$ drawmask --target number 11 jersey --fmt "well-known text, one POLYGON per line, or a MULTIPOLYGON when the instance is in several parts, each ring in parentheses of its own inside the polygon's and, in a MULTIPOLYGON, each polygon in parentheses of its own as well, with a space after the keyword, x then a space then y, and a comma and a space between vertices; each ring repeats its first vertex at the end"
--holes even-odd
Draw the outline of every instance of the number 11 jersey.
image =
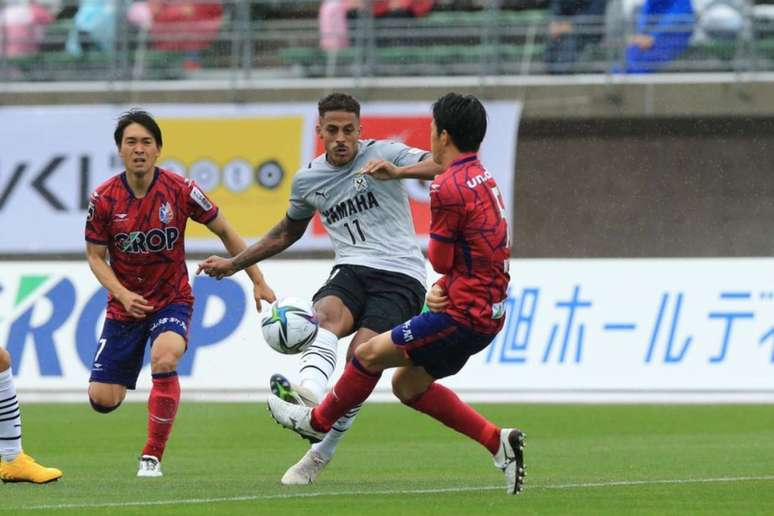
POLYGON ((337 167, 329 163, 323 153, 294 175, 287 216, 294 220, 309 219, 317 210, 333 244, 335 253, 335 264, 359 265, 409 275, 425 285, 425 262, 417 241, 406 190, 399 180, 380 180, 359 174, 360 169, 370 160, 383 159, 399 166, 415 164, 427 155, 427 151, 409 147, 399 142, 382 140, 360 140, 356 157, 346 165, 337 167))

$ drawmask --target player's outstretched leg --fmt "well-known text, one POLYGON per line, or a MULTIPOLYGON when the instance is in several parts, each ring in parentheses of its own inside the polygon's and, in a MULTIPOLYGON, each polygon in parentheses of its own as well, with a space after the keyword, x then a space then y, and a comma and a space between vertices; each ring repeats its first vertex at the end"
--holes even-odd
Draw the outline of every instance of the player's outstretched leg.
POLYGON ((41 484, 57 480, 64 474, 58 469, 45 467, 39 464, 31 457, 23 452, 21 445, 21 426, 20 409, 16 394, 10 363, 10 354, 0 347, 0 411, 3 415, 0 419, 0 479, 4 482, 28 482, 41 484))
POLYGON ((343 438, 346 432, 352 425, 362 405, 356 405, 346 415, 337 420, 331 429, 319 443, 315 443, 298 462, 289 468, 280 480, 283 485, 304 485, 314 483, 322 472, 332 459, 338 445, 343 438))
POLYGON ((293 431, 313 443, 318 442, 324 438, 326 432, 319 431, 312 426, 311 421, 312 408, 287 402, 275 396, 270 396, 267 403, 269 412, 274 420, 282 426, 293 431))
POLYGON ((518 494, 522 491, 524 481, 526 474, 526 466, 524 462, 524 448, 526 435, 518 429, 502 429, 500 433, 500 448, 493 457, 495 466, 504 472, 506 480, 506 492, 511 495, 518 494))

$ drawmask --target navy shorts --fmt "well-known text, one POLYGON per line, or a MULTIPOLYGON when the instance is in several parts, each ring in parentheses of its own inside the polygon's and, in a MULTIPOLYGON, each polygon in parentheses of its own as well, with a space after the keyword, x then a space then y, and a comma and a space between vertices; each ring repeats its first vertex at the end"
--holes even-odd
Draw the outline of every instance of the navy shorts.
POLYGON ((150 341, 151 345, 161 333, 172 331, 182 336, 187 343, 192 310, 192 306, 184 304, 174 304, 167 306, 143 319, 124 321, 112 319, 106 319, 92 364, 90 382, 97 382, 123 385, 130 389, 135 389, 137 378, 142 368, 146 344, 150 341))
POLYGON ((439 379, 453 375, 460 371, 470 357, 487 347, 496 336, 483 334, 474 331, 456 322, 446 312, 423 312, 391 330, 392 342, 408 356, 416 366, 421 366, 434 378, 439 379))
POLYGON ((326 296, 337 296, 353 315, 355 329, 366 328, 378 333, 387 331, 421 311, 425 297, 425 288, 421 283, 412 277, 404 274, 363 266, 343 264, 334 267, 325 285, 319 289, 313 298, 314 303, 326 296))

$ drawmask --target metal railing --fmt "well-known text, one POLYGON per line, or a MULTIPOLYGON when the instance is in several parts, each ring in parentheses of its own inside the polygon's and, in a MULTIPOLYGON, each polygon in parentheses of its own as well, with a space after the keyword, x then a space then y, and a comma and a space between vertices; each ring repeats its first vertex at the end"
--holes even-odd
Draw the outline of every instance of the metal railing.
MULTIPOLYGON (((339 28, 338 43, 321 48, 321 31, 318 16, 320 2, 304 0, 225 0, 217 2, 223 9, 214 20, 152 22, 153 7, 165 3, 153 0, 139 5, 131 0, 103 0, 88 20, 78 9, 91 2, 64 0, 55 20, 25 28, 18 23, 18 1, 0 0, 0 81, 131 80, 286 77, 355 77, 465 75, 479 76, 560 73, 611 73, 632 71, 630 41, 635 29, 631 13, 620 13, 621 0, 612 0, 606 16, 573 18, 573 33, 552 38, 550 13, 542 10, 503 10, 501 1, 490 0, 478 11, 449 11, 452 2, 438 2, 440 8, 421 18, 374 18, 368 10, 351 14, 339 28)), ((753 71, 774 70, 774 17, 756 16, 750 5, 741 0, 733 6, 739 14, 737 23, 720 24, 721 30, 711 29, 701 13, 674 17, 669 27, 659 33, 683 40, 686 48, 646 71, 753 71)), ((213 4, 213 0, 190 0, 189 4, 199 7, 213 4)))

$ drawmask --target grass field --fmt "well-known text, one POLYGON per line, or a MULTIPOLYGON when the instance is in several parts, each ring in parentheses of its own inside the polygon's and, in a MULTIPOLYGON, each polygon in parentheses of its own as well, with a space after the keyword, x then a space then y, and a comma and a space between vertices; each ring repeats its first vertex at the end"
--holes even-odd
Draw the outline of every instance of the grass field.
POLYGON ((497 423, 521 426, 528 434, 526 453, 528 472, 526 491, 518 497, 505 496, 502 477, 483 448, 426 417, 398 404, 367 404, 336 457, 316 485, 291 488, 279 485, 281 475, 305 450, 305 442, 273 423, 262 404, 211 404, 183 402, 164 462, 163 479, 136 479, 137 456, 145 436, 145 406, 132 403, 105 417, 92 413, 87 405, 29 405, 23 406, 24 448, 43 463, 60 467, 65 473, 63 480, 49 485, 1 484, 2 514, 226 514, 419 515, 570 514, 609 515, 652 514, 774 514, 774 406, 708 406, 476 405, 482 412, 497 423))

